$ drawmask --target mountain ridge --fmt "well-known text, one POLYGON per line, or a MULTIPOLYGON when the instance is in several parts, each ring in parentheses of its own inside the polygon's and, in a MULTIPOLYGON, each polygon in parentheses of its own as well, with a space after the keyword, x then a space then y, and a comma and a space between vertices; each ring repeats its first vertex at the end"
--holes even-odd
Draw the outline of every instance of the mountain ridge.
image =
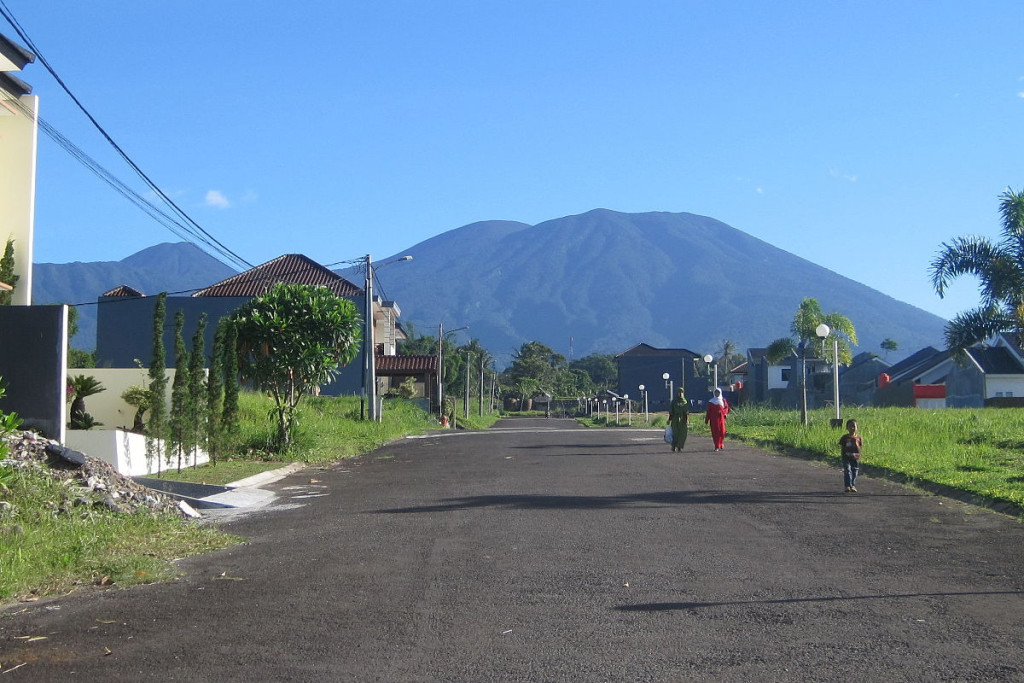
MULTIPOLYGON (((593 353, 619 353, 640 343, 714 354, 726 338, 741 348, 765 346, 776 338, 788 335, 792 319, 803 297, 816 297, 826 312, 840 311, 854 322, 860 342, 853 350, 879 352, 882 339, 892 338, 901 345, 894 359, 927 345, 942 345, 943 319, 792 254, 715 219, 690 213, 653 212, 623 213, 607 209, 597 209, 532 225, 514 221, 478 221, 436 235, 377 263, 411 253, 413 260, 378 269, 378 295, 399 302, 403 323, 420 333, 435 335, 439 323, 450 329, 469 325, 465 335, 478 339, 504 366, 524 342, 538 340, 567 356, 581 357, 593 353)), ((148 294, 205 287, 235 272, 193 246, 181 243, 157 245, 117 262, 36 265, 36 282, 63 284, 59 293, 37 284, 36 302, 90 302, 115 285, 128 284, 148 294)), ((339 272, 358 283, 363 277, 357 269, 339 272)), ((88 313, 83 306, 79 319, 88 323, 88 313)))

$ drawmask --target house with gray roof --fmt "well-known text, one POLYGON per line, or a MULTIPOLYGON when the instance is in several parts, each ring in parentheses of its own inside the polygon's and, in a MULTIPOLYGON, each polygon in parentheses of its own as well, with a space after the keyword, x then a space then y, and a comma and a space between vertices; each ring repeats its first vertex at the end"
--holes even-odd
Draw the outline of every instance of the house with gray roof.
MULTIPOLYGON (((365 291, 340 275, 301 254, 287 254, 199 290, 188 296, 168 296, 166 300, 166 320, 164 332, 165 366, 174 367, 174 321, 178 310, 185 313, 184 339, 194 336, 201 314, 208 315, 204 343, 207 354, 211 352, 218 319, 229 315, 254 297, 262 295, 277 283, 293 283, 326 287, 338 296, 350 300, 365 320, 366 299, 365 291)), ((148 367, 152 356, 153 338, 152 324, 157 297, 145 294, 131 287, 121 285, 99 296, 97 316, 97 367, 113 368, 148 367)), ((436 360, 429 357, 383 361, 384 356, 395 357, 398 342, 405 335, 397 321, 401 313, 396 303, 375 296, 372 305, 376 364, 378 379, 378 395, 382 395, 409 376, 415 378, 420 396, 436 400, 432 389, 436 383, 436 360)), ((358 357, 342 369, 334 381, 320 389, 326 395, 356 395, 363 391, 364 352, 361 348, 358 357)))
POLYGON ((946 382, 946 403, 948 407, 1024 406, 1024 353, 1004 335, 1000 334, 985 343, 972 346, 965 350, 965 363, 952 363, 946 382))

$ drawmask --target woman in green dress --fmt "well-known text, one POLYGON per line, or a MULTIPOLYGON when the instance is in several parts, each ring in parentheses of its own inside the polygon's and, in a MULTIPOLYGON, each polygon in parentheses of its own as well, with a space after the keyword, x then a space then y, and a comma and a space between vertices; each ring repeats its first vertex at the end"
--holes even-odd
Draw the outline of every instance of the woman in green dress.
POLYGON ((676 393, 676 398, 672 401, 669 412, 669 423, 672 429, 672 448, 673 452, 682 451, 686 441, 688 432, 689 412, 689 406, 684 394, 684 390, 681 386, 676 393))

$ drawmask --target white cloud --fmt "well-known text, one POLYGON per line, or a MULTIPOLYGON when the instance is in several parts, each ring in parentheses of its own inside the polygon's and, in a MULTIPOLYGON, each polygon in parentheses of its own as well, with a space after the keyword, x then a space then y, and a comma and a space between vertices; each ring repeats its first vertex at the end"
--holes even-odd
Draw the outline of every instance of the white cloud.
POLYGON ((218 190, 210 190, 205 194, 205 206, 221 209, 231 208, 232 204, 222 192, 218 190))
POLYGON ((1018 92, 1017 96, 1020 98, 1024 98, 1024 91, 1020 92, 1018 92))
POLYGON ((853 182, 857 182, 858 176, 854 174, 851 174, 843 172, 839 169, 832 167, 834 168, 829 168, 829 174, 833 177, 842 179, 852 183, 853 182))
POLYGON ((762 187, 757 187, 756 189, 756 193, 760 194, 764 194, 764 191, 762 187))

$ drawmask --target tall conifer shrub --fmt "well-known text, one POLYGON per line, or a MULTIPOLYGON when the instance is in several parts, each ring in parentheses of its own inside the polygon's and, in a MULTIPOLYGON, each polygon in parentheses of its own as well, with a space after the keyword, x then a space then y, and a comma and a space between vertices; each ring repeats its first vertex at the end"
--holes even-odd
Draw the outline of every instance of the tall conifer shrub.
POLYGON ((165 348, 163 338, 166 315, 166 302, 167 292, 159 294, 154 308, 153 331, 153 351, 149 369, 149 389, 152 395, 152 405, 150 409, 150 418, 146 426, 146 458, 151 467, 155 458, 159 473, 161 461, 165 455, 160 446, 166 443, 168 435, 167 410, 165 394, 167 383, 165 361, 165 348))

